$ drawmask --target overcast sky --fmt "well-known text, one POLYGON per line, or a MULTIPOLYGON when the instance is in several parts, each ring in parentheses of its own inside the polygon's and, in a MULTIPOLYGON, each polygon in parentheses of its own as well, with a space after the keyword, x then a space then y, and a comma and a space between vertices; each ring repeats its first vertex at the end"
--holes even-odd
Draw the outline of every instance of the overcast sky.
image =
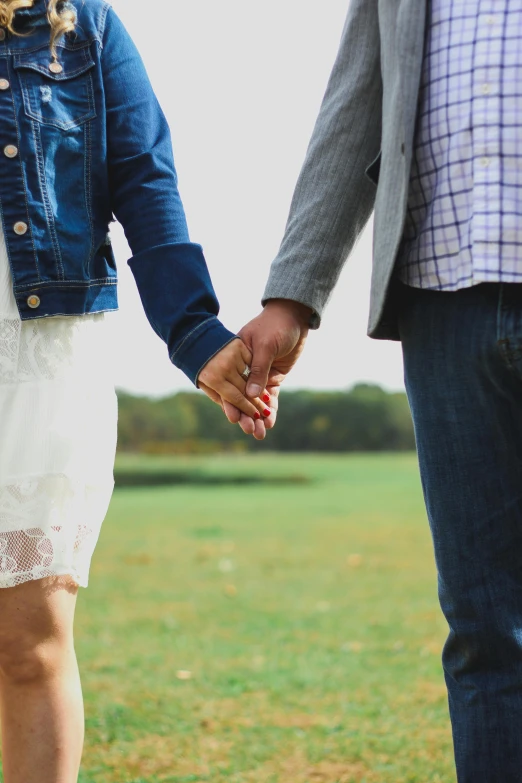
MULTIPOLYGON (((269 269, 281 241, 293 190, 336 53, 349 0, 265 0, 262 4, 241 0, 113 0, 113 6, 139 47, 151 79, 171 127, 179 183, 192 241, 202 244, 221 306, 221 319, 234 332, 260 311, 260 300, 269 269)), ((403 389, 400 345, 366 338, 371 258, 371 228, 370 224, 346 265, 320 329, 310 334, 307 349, 288 381, 288 388, 346 388, 359 381, 377 382, 389 389, 403 389)), ((139 394, 163 395, 192 385, 169 361, 165 344, 156 336, 145 317, 127 260, 131 256, 120 226, 111 229, 119 268, 120 312, 108 315, 115 343, 116 385, 139 394)))

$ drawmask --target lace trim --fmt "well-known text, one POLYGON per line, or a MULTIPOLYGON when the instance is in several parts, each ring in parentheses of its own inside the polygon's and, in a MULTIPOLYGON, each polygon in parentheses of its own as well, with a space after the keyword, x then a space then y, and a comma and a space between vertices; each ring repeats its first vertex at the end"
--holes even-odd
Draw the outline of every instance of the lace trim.
POLYGON ((41 380, 53 380, 67 373, 86 371, 86 367, 92 367, 93 357, 97 357, 101 363, 107 355, 106 334, 104 328, 104 312, 80 316, 43 318, 23 321, 16 317, 0 317, 0 385, 41 380), (99 345, 95 342, 98 337, 99 345))
POLYGON ((8 587, 47 576, 70 574, 80 586, 87 587, 90 563, 111 498, 114 484, 113 477, 104 484, 94 486, 62 474, 46 474, 0 485, 0 587, 8 587))

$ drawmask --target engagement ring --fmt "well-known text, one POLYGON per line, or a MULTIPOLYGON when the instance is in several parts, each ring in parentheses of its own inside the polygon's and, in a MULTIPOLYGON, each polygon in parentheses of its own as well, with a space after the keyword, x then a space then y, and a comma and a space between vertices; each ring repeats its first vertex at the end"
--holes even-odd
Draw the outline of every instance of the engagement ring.
POLYGON ((251 370, 247 365, 241 374, 241 378, 242 376, 246 381, 251 373, 251 370))

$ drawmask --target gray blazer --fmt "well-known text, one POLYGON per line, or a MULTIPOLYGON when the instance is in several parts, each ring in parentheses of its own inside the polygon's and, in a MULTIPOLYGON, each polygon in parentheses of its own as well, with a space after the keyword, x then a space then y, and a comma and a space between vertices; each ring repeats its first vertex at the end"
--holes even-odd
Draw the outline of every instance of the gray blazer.
POLYGON ((424 44, 426 17, 426 0, 351 0, 338 54, 294 194, 285 233, 279 253, 273 262, 263 299, 284 298, 301 302, 313 308, 312 327, 317 328, 324 308, 338 279, 342 267, 374 209, 373 266, 368 334, 374 338, 398 340, 397 317, 400 286, 393 281, 392 274, 404 227, 424 44))

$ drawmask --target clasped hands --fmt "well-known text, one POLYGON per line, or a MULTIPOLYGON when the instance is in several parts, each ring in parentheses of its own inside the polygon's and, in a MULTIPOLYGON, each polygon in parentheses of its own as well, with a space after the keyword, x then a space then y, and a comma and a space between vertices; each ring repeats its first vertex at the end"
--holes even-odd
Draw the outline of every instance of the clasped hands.
POLYGON ((231 423, 238 424, 244 432, 259 440, 265 439, 266 430, 274 427, 277 415, 279 390, 282 383, 302 352, 306 340, 311 309, 297 302, 284 299, 273 299, 268 301, 260 314, 241 329, 238 340, 234 340, 217 353, 203 368, 199 374, 198 385, 214 402, 220 406, 231 423), (247 382, 241 375, 247 365, 252 369, 247 382))

